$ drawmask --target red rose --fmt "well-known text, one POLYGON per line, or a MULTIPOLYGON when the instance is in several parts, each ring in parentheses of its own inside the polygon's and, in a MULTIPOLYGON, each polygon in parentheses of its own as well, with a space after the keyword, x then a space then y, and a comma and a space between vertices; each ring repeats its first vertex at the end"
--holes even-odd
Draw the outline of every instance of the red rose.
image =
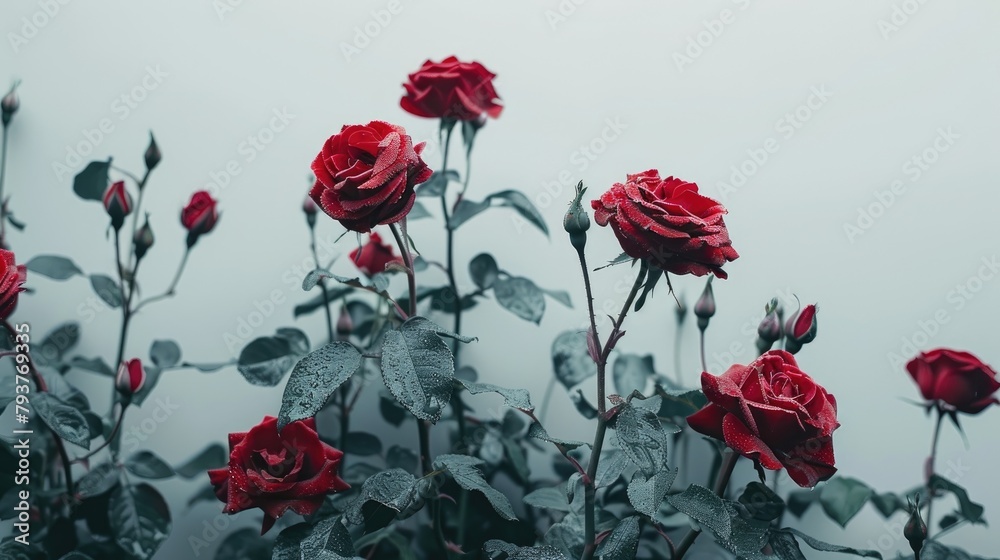
POLYGON ((977 414, 993 403, 1000 403, 993 394, 1000 388, 1000 383, 997 379, 997 372, 970 353, 948 349, 936 349, 928 352, 923 352, 908 363, 906 368, 919 387, 924 398, 929 401, 937 401, 966 414, 977 414))
POLYGON ((420 157, 425 143, 415 145, 402 127, 379 121, 373 121, 365 125, 347 125, 337 134, 329 138, 311 166, 317 180, 309 195, 327 214, 352 231, 366 233, 377 225, 399 222, 410 211, 415 200, 415 186, 427 180, 433 173, 420 157))
POLYGON ((0 248, 0 320, 6 320, 13 312, 16 307, 19 293, 24 291, 23 285, 26 280, 26 267, 22 265, 16 265, 14 253, 0 248))
POLYGON ((117 373, 115 383, 116 388, 120 394, 127 398, 132 396, 140 390, 144 384, 146 379, 146 374, 140 359, 133 359, 126 362, 122 362, 117 373))
POLYGON ((437 64, 429 60, 416 72, 409 75, 409 81, 403 84, 406 91, 399 104, 405 111, 420 117, 452 119, 466 121, 484 120, 486 115, 493 118, 498 118, 503 108, 498 102, 499 98, 491 81, 497 76, 477 62, 462 62, 452 55, 437 64))
POLYGON ((315 429, 315 419, 291 422, 279 434, 276 418, 268 416, 247 433, 233 433, 229 434, 230 460, 228 468, 212 469, 208 473, 217 497, 226 504, 224 512, 230 514, 257 507, 265 512, 261 534, 266 533, 278 518, 290 509, 300 515, 309 515, 318 510, 327 494, 348 489, 349 485, 338 476, 337 472, 343 453, 321 441, 315 429))
POLYGON ((656 169, 628 175, 626 183, 616 183, 597 200, 592 201, 597 223, 602 226, 611 225, 625 253, 634 258, 648 259, 650 263, 668 272, 701 276, 712 273, 721 278, 727 278, 727 274, 721 268, 726 262, 735 260, 739 255, 733 248, 723 219, 726 209, 719 203, 698 193, 698 186, 673 177, 661 179, 656 169))
POLYGON ((192 247, 200 236, 210 232, 217 224, 219 217, 216 207, 217 201, 213 199, 207 191, 197 191, 192 196, 188 204, 181 211, 181 222, 184 228, 188 230, 188 247, 192 247))
POLYGON ((112 227, 117 231, 122 227, 125 217, 132 212, 132 200, 125 187, 124 181, 119 181, 114 183, 108 188, 103 196, 103 204, 106 211, 111 219, 112 227))
POLYGON ((370 277, 377 273, 384 272, 388 264, 393 263, 402 263, 402 259, 394 254, 392 246, 384 243, 376 232, 371 232, 368 243, 354 250, 349 254, 350 258, 361 272, 370 277))
POLYGON ((802 487, 813 487, 819 482, 830 478, 836 472, 831 434, 838 426, 836 400, 811 378, 799 369, 793 356, 783 350, 773 350, 765 353, 747 366, 733 365, 719 377, 706 372, 702 374, 702 388, 710 403, 687 419, 689 426, 696 431, 723 441, 731 448, 770 470, 786 469, 793 480, 802 487))

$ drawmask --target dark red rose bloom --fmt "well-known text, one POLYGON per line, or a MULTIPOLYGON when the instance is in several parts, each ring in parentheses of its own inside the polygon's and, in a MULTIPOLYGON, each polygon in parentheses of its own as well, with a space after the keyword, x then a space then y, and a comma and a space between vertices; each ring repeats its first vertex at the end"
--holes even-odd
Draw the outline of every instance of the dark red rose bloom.
POLYGON ((24 291, 23 285, 26 280, 26 266, 15 264, 15 257, 13 252, 0 248, 0 320, 6 320, 15 310, 20 292, 24 291))
POLYGON ((733 365, 719 377, 706 372, 702 374, 702 388, 710 403, 687 419, 689 426, 696 431, 725 442, 727 446, 770 470, 786 469, 793 480, 802 487, 811 488, 835 474, 832 433, 839 426, 835 398, 809 376, 799 369, 793 356, 783 350, 773 350, 765 353, 747 366, 733 365))
POLYGON ((197 191, 192 196, 188 204, 181 211, 181 222, 184 228, 188 230, 188 247, 192 246, 201 235, 211 232, 218 222, 219 216, 216 206, 217 202, 207 191, 197 191))
POLYGON ((697 185, 672 177, 661 179, 656 169, 628 175, 626 183, 616 183, 597 200, 592 201, 597 223, 602 226, 611 225, 625 253, 634 258, 648 259, 650 263, 668 272, 701 276, 712 273, 721 278, 728 278, 722 267, 726 262, 735 260, 739 255, 733 248, 723 219, 726 209, 719 203, 698 193, 697 185))
POLYGON ((292 422, 279 433, 276 418, 268 416, 248 432, 229 434, 230 459, 228 468, 212 469, 208 473, 217 497, 226 504, 223 512, 231 514, 248 509, 259 508, 265 512, 261 535, 266 533, 287 510, 303 515, 310 515, 318 510, 327 494, 348 489, 349 485, 337 475, 343 453, 321 441, 316 431, 314 419, 292 422))
POLYGON ((943 348, 921 353, 906 365, 907 370, 917 384, 924 398, 929 401, 938 401, 960 412, 977 415, 991 404, 1000 403, 994 395, 1000 388, 1000 383, 997 379, 997 372, 970 353, 943 348))
POLYGON ((379 121, 373 121, 365 125, 345 125, 339 134, 329 137, 311 166, 317 180, 309 195, 324 212, 352 231, 367 233, 377 225, 399 222, 409 212, 415 201, 415 186, 430 178, 432 171, 419 156, 426 144, 422 143, 415 145, 402 127, 379 121))
POLYGON ((368 243, 360 247, 353 250, 349 255, 351 260, 358 268, 361 272, 370 277, 377 273, 384 272, 387 265, 391 263, 402 263, 402 259, 393 253, 393 246, 383 243, 378 233, 372 232, 369 237, 368 243))
POLYGON ((103 204, 106 211, 111 219, 112 226, 116 231, 122 227, 125 217, 132 212, 132 200, 125 187, 124 181, 119 181, 114 183, 108 188, 103 196, 103 204))
POLYGON ((437 64, 429 60, 416 72, 409 75, 409 81, 403 84, 406 91, 400 102, 402 108, 413 115, 430 118, 443 118, 467 121, 477 121, 489 117, 498 118, 503 108, 491 80, 497 76, 477 62, 462 62, 452 55, 437 64))
POLYGON ((130 397, 140 390, 144 385, 146 378, 146 374, 140 359, 133 359, 126 362, 122 362, 117 373, 115 383, 116 388, 123 396, 130 397))

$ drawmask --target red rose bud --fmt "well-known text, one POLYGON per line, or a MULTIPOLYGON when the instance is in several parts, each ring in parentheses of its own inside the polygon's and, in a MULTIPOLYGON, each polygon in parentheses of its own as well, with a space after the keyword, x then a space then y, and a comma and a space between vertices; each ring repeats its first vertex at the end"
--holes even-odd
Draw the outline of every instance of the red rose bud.
POLYGON ((699 329, 703 330, 707 328, 710 318, 716 313, 716 306, 712 284, 713 277, 709 277, 704 290, 694 306, 694 314, 698 319, 698 323, 699 329))
POLYGON ((814 340, 817 332, 817 320, 816 316, 818 309, 817 305, 810 304, 794 314, 787 320, 784 327, 785 343, 785 349, 793 354, 797 353, 803 345, 814 340))
POLYGON ((580 252, 584 249, 586 242, 586 233, 590 226, 590 218, 586 211, 583 207, 581 201, 586 190, 581 180, 576 187, 576 194, 569 208, 564 217, 563 223, 565 231, 569 234, 572 245, 580 252))
POLYGON ((314 201, 310 197, 306 196, 302 205, 302 210, 306 217, 307 223, 310 228, 314 227, 316 223, 316 218, 318 211, 318 207, 314 201))
POLYGON ((414 144, 411 138, 402 127, 379 121, 373 121, 365 125, 348 125, 327 140, 311 166, 317 179, 309 195, 326 214, 338 221, 347 229, 365 234, 377 225, 394 223, 403 219, 412 208, 416 198, 415 186, 430 179, 432 171, 420 157, 426 143, 414 144))
POLYGON ((910 516, 903 530, 903 536, 909 542, 911 549, 915 554, 920 552, 928 535, 928 530, 926 525, 920 515, 919 500, 914 504, 910 504, 910 516))
POLYGON ((369 237, 368 243, 352 251, 349 255, 351 260, 361 272, 370 277, 385 271, 387 266, 391 263, 402 263, 401 257, 395 255, 391 245, 383 243, 378 233, 372 232, 369 237))
POLYGON ((770 303, 765 307, 766 315, 759 324, 757 331, 758 333, 757 346, 760 354, 770 349, 774 343, 780 339, 782 335, 782 329, 780 315, 779 305, 776 299, 772 299, 770 303))
POLYGON ((148 221, 148 213, 144 225, 137 229, 133 241, 134 251, 137 259, 142 259, 154 242, 154 236, 148 221))
POLYGON ((126 362, 122 362, 117 373, 115 383, 116 390, 126 399, 131 399, 131 397, 141 389, 145 382, 146 374, 139 359, 133 359, 126 362))
POLYGON ((26 280, 26 266, 15 264, 15 257, 13 252, 0 248, 0 320, 6 320, 15 310, 20 292, 24 291, 23 285, 26 280))
POLYGON ((353 332, 354 327, 352 318, 346 307, 342 306, 336 325, 336 333, 340 338, 345 339, 353 332))
POLYGON ((319 439, 313 418, 290 423, 279 432, 276 418, 269 416, 247 432, 229 434, 229 466, 207 471, 218 499, 225 503, 223 513, 232 514, 252 508, 260 508, 265 513, 261 534, 267 532, 281 516, 289 510, 304 516, 312 515, 321 507, 327 494, 346 490, 351 487, 337 475, 344 454, 319 439))
POLYGON ((147 170, 150 171, 155 168, 162 159, 162 155, 153 135, 151 131, 150 136, 150 142, 144 154, 144 160, 147 170))
POLYGON ((200 236, 210 232, 215 226, 219 218, 216 207, 217 201, 213 199, 207 191, 197 191, 192 196, 189 202, 183 209, 181 213, 181 222, 184 228, 188 230, 187 247, 192 247, 200 236))
POLYGON ((611 227, 625 253, 634 258, 644 259, 669 273, 702 276, 710 273, 725 280, 727 273, 721 269, 725 263, 736 259, 739 255, 732 246, 723 216, 727 211, 721 204, 698 193, 697 185, 672 177, 661 179, 657 170, 653 169, 641 173, 627 175, 626 183, 616 183, 597 200, 592 200, 597 225, 611 227))
POLYGON ((409 81, 403 84, 406 91, 400 102, 401 107, 409 113, 421 117, 471 121, 476 121, 478 128, 485 124, 486 116, 498 118, 503 108, 491 80, 497 76, 477 62, 462 62, 452 55, 438 63, 427 60, 417 72, 408 75, 409 81))
POLYGON ((0 113, 2 113, 2 124, 6 127, 9 123, 19 107, 19 99, 16 93, 16 90, 18 83, 15 83, 4 97, 0 101, 0 113))
POLYGON ((759 466, 771 470, 785 469, 793 480, 801 487, 811 488, 833 476, 836 471, 831 433, 839 427, 836 399, 799 368, 793 355, 781 350, 773 350, 765 353, 748 365, 733 365, 719 377, 704 371, 700 382, 709 404, 687 418, 688 425, 697 432, 725 442, 730 448, 751 459, 759 466))
POLYGON ((123 226, 125 217, 131 213, 132 207, 132 200, 127 190, 126 190, 124 181, 119 181, 112 184, 107 190, 104 195, 103 200, 104 207, 111 219, 111 225, 117 232, 123 226))
POLYGON ((969 414, 978 414, 992 404, 1000 403, 994 395, 1000 387, 996 371, 973 355, 967 352, 941 348, 922 353, 906 364, 906 369, 917 384, 924 398, 948 409, 969 414))

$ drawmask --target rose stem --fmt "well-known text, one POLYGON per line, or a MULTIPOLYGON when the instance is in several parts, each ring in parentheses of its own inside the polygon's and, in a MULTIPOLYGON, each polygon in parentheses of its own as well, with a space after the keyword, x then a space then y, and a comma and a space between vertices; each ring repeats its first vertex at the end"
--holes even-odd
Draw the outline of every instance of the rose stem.
MULTIPOLYGON (((147 169, 142 178, 137 182, 137 186, 139 193, 136 206, 134 209, 131 227, 131 235, 129 239, 134 239, 137 230, 139 215, 144 195, 144 188, 150 174, 151 170, 147 169)), ((130 250, 128 257, 128 268, 131 268, 134 254, 130 250)), ((135 179, 135 177, 130 174, 128 175, 135 179)))
MULTIPOLYGON (((616 336, 646 276, 647 264, 643 259, 639 273, 612 329, 612 333, 608 338, 600 352, 597 365, 598 403, 598 424, 585 479, 585 547, 581 560, 593 560, 597 545, 595 537, 595 496, 596 492, 595 479, 607 428, 605 388, 607 359, 614 344, 616 336)), ((578 249, 586 290, 592 330, 595 344, 601 348, 598 341, 592 293, 587 266, 583 249, 578 249)))
POLYGON ((929 528, 933 527, 932 522, 932 510, 934 495, 934 490, 931 484, 931 478, 934 474, 935 470, 935 466, 940 430, 944 416, 940 408, 937 408, 937 417, 932 437, 932 444, 930 454, 927 461, 927 495, 927 513, 926 524, 929 528))
MULTIPOLYGON (((727 449, 724 456, 723 462, 713 487, 713 491, 717 496, 722 497, 724 493, 740 455, 736 453, 731 449, 727 449)), ((693 544, 702 531, 691 529, 685 536, 677 548, 676 552, 671 560, 680 560, 693 544)))
POLYGON ((7 153, 8 133, 8 124, 4 123, 2 133, 2 142, 0 142, 0 248, 5 247, 6 203, 3 199, 4 181, 6 166, 7 153))
MULTIPOLYGON (((118 348, 117 358, 113 366, 115 373, 123 361, 129 326, 133 315, 132 300, 135 293, 136 274, 143 259, 137 259, 129 276, 127 295, 122 303, 123 319, 118 348)), ((116 262, 124 296, 125 288, 124 272, 121 265, 120 252, 119 233, 116 229, 115 236, 115 242, 116 262)), ((118 452, 117 440, 122 434, 118 432, 109 436, 111 446, 110 450, 113 460, 117 460, 118 452)), ((113 382, 112 389, 111 408, 109 412, 109 418, 114 418, 114 408, 118 401, 118 394, 113 382)))
POLYGON ((702 368, 703 373, 707 371, 706 359, 705 354, 705 334, 706 328, 700 328, 700 356, 702 368))
POLYGON ((191 247, 187 247, 184 252, 181 260, 173 278, 169 286, 166 291, 156 296, 151 297, 141 301, 137 305, 133 310, 133 313, 137 312, 143 307, 149 304, 174 296, 177 285, 185 269, 188 258, 190 253, 191 247))
MULTIPOLYGON (((343 454, 342 462, 346 460, 347 454, 347 435, 349 431, 349 409, 350 379, 340 386, 340 433, 339 442, 340 450, 343 454)), ((321 277, 318 283, 322 292, 328 338, 328 343, 333 343, 337 338, 334 330, 329 291, 325 279, 321 277)), ((317 269, 322 266, 318 257, 315 230, 315 221, 309 224, 310 242, 310 250, 317 269)))
MULTIPOLYGON (((52 435, 61 460, 65 476, 68 495, 72 496, 74 483, 72 477, 71 464, 62 439, 53 429, 46 424, 47 429, 52 435)), ((28 353, 25 353, 30 374, 39 392, 48 392, 48 388, 46 383, 36 368, 33 361, 28 353)), ((2 322, 10 337, 13 347, 16 349, 19 344, 17 340, 17 333, 14 327, 6 319, 2 322)))

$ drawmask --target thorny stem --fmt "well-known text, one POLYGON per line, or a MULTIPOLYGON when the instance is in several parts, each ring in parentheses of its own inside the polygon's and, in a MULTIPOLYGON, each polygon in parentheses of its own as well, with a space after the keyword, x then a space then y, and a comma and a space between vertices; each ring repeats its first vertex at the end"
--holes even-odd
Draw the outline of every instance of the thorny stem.
POLYGON ((123 403, 120 412, 114 425, 112 431, 102 444, 98 447, 90 451, 83 456, 73 459, 72 463, 79 463, 85 461, 109 445, 115 438, 123 422, 123 420, 127 406, 123 403))
POLYGON ((142 308, 149 304, 174 296, 177 285, 184 271, 192 247, 187 247, 183 255, 177 270, 167 290, 159 295, 148 298, 139 302, 132 311, 133 313, 137 312, 142 308))
MULTIPOLYGON (((62 439, 52 428, 45 425, 52 436, 63 467, 67 490, 67 494, 72 495, 74 485, 71 468, 71 464, 62 439)), ((26 361, 30 375, 36 386, 39 392, 48 392, 48 388, 46 383, 35 366, 29 354, 25 351, 26 361)), ((8 320, 3 320, 3 324, 7 331, 13 346, 15 349, 20 345, 17 339, 18 333, 8 320)))
MULTIPOLYGON (((145 191, 144 188, 150 174, 151 170, 147 169, 142 178, 143 179, 137 181, 137 186, 139 193, 136 205, 133 212, 130 240, 134 239, 138 226, 139 216, 145 191)), ((132 268, 134 253, 130 251, 128 258, 128 268, 132 268)), ((130 174, 128 174, 134 181, 135 177, 130 174)))
POLYGON ((699 333, 700 331, 699 339, 700 337, 700 356, 702 368, 703 373, 708 371, 706 363, 705 350, 705 328, 700 328, 699 333))
MULTIPOLYGON (((728 484, 740 455, 728 448, 723 459, 723 462, 713 487, 713 491, 717 496, 722 497, 728 484)), ((671 560, 681 560, 701 533, 699 529, 691 529, 685 536, 677 548, 671 560)))
MULTIPOLYGON (((585 480, 585 547, 581 560, 593 560, 597 547, 595 529, 595 521, 596 475, 607 429, 607 419, 605 399, 605 388, 607 360, 626 316, 646 276, 647 268, 646 262, 642 261, 639 273, 625 302, 617 318, 614 322, 611 334, 600 351, 597 367, 598 399, 598 424, 585 480)), ((586 264, 582 248, 579 252, 587 292, 591 323, 596 342, 597 342, 596 321, 593 310, 592 295, 586 264)))
POLYGON ((8 135, 8 125, 4 123, 2 134, 2 142, 0 142, 0 248, 5 247, 6 217, 7 210, 4 198, 4 183, 6 167, 8 135))
POLYGON ((932 520, 932 511, 934 495, 934 489, 931 484, 931 478, 935 472, 935 466, 940 430, 944 415, 939 407, 937 410, 937 417, 932 437, 932 444, 930 454, 927 460, 927 514, 926 523, 927 527, 933 527, 932 520))

